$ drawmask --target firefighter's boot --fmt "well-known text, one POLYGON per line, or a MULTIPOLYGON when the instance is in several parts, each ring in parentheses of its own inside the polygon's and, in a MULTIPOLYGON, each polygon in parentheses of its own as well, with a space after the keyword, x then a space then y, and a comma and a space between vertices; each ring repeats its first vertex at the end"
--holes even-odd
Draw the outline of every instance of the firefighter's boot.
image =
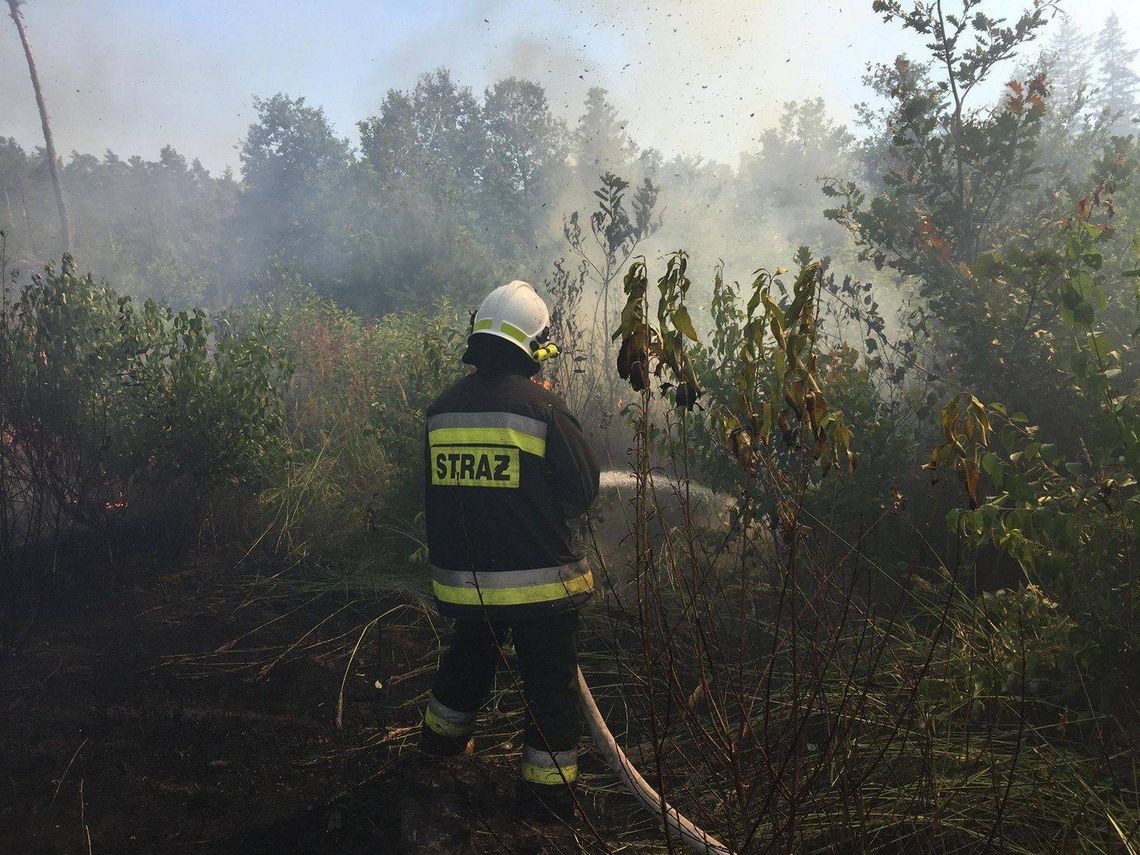
POLYGON ((538 821, 569 821, 574 818, 575 806, 574 786, 578 771, 577 750, 550 751, 524 745, 521 774, 517 791, 517 798, 521 814, 538 821))
POLYGON ((473 752, 473 741, 471 737, 475 723, 475 714, 458 711, 441 704, 433 695, 429 701, 421 728, 418 746, 419 750, 430 757, 440 758, 473 752))
POLYGON ((516 785, 516 805, 520 817, 538 823, 571 823, 575 818, 575 810, 576 800, 573 785, 559 784, 552 785, 538 784, 520 779, 516 785))
POLYGON ((474 739, 469 737, 448 737, 437 734, 424 723, 421 728, 417 745, 417 749, 423 754, 434 759, 440 759, 465 754, 473 754, 475 745, 474 739))

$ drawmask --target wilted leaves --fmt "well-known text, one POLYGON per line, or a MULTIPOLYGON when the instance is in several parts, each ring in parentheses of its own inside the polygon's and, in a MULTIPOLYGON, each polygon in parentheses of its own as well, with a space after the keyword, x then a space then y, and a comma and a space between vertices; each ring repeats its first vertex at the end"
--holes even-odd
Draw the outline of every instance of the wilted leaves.
POLYGON ((971 510, 978 507, 978 487, 983 449, 988 448, 992 430, 985 404, 971 394, 963 401, 961 396, 956 396, 941 410, 941 426, 945 442, 933 449, 930 461, 921 468, 932 473, 932 483, 937 482, 940 469, 950 468, 961 472, 971 510))
POLYGON ((649 346, 650 330, 647 324, 641 323, 623 338, 617 359, 618 376, 629 382, 634 391, 641 392, 649 387, 649 346))
MULTIPOLYGON (((853 473, 858 460, 842 413, 830 407, 818 367, 816 312, 823 267, 802 247, 796 258, 799 267, 790 292, 778 277, 787 270, 758 270, 745 303, 735 286, 726 286, 719 270, 713 291, 714 336, 711 348, 701 352, 715 358, 723 374, 715 385, 732 393, 712 402, 709 418, 714 422, 728 452, 749 472, 754 472, 758 453, 771 445, 776 431, 787 446, 799 449, 819 463, 824 472, 839 467, 853 473)), ((699 345, 699 337, 684 301, 689 287, 686 253, 678 252, 670 256, 665 275, 658 280, 657 325, 647 323, 648 277, 644 260, 632 264, 623 283, 627 299, 614 339, 622 339, 617 361, 619 374, 638 392, 648 390, 651 375, 662 380, 662 390, 672 389, 676 405, 688 410, 696 406, 703 392, 686 342, 699 345)))
POLYGON ((676 405, 688 410, 696 406, 701 390, 685 347, 684 338, 699 344, 699 339, 684 301, 690 284, 686 274, 687 256, 682 250, 670 256, 665 275, 657 282, 659 297, 656 328, 647 322, 648 273, 644 260, 638 260, 631 265, 623 283, 627 299, 622 311, 620 325, 612 338, 621 340, 617 361, 618 375, 628 382, 635 391, 641 392, 648 389, 651 374, 663 380, 662 389, 673 388, 676 405))

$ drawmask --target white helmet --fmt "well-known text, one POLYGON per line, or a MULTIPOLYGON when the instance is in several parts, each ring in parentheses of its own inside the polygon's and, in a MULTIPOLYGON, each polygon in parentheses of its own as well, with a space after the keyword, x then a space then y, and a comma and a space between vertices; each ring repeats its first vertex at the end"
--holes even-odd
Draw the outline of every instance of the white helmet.
POLYGON ((533 358, 539 359, 558 354, 544 353, 554 346, 543 347, 550 322, 550 316, 546 305, 528 282, 515 280, 505 285, 494 289, 482 302, 473 320, 472 333, 482 333, 497 336, 513 343, 533 358))

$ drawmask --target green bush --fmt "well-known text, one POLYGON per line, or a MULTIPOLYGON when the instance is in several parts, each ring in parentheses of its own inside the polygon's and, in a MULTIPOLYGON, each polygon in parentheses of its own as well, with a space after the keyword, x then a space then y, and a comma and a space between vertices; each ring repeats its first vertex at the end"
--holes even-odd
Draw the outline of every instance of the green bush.
POLYGON ((221 536, 247 538, 250 526, 260 534, 255 542, 291 559, 373 574, 384 565, 402 567, 422 553, 422 428, 425 406, 462 371, 459 356, 464 338, 458 314, 445 304, 433 312, 393 313, 370 323, 310 294, 293 292, 275 303, 250 304, 214 317, 199 309, 178 312, 149 300, 141 304, 78 272, 69 257, 59 268, 52 267, 5 293, 0 320, 0 552, 5 590, 34 592, 68 532, 111 533, 144 523, 184 544, 207 522, 221 536))
POLYGON ((176 312, 151 300, 141 304, 78 272, 69 256, 62 263, 4 291, 0 313, 0 562, 14 594, 51 564, 61 536, 68 531, 108 532, 117 519, 155 519, 181 535, 194 532, 217 494, 254 483, 272 469, 283 450, 284 390, 292 370, 288 360, 271 346, 272 336, 266 327, 237 331, 224 316, 213 320, 202 310, 176 312))
POLYGON ((457 313, 445 304, 435 311, 399 312, 368 322, 326 300, 304 295, 290 297, 279 307, 261 309, 279 321, 278 344, 296 365, 285 403, 289 452, 287 466, 259 498, 265 518, 263 533, 275 550, 347 571, 371 574, 419 555, 422 545, 423 418, 428 403, 461 373, 460 353, 464 337, 457 313))

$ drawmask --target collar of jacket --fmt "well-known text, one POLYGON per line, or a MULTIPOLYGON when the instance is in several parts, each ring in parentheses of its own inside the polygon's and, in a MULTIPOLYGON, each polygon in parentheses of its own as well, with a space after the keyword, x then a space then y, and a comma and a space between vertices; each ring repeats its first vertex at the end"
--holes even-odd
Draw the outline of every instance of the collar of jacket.
POLYGON ((541 369, 539 363, 525 353, 517 346, 499 337, 474 332, 467 340, 467 348, 462 358, 463 363, 475 366, 480 373, 510 373, 528 377, 535 375, 541 369))

